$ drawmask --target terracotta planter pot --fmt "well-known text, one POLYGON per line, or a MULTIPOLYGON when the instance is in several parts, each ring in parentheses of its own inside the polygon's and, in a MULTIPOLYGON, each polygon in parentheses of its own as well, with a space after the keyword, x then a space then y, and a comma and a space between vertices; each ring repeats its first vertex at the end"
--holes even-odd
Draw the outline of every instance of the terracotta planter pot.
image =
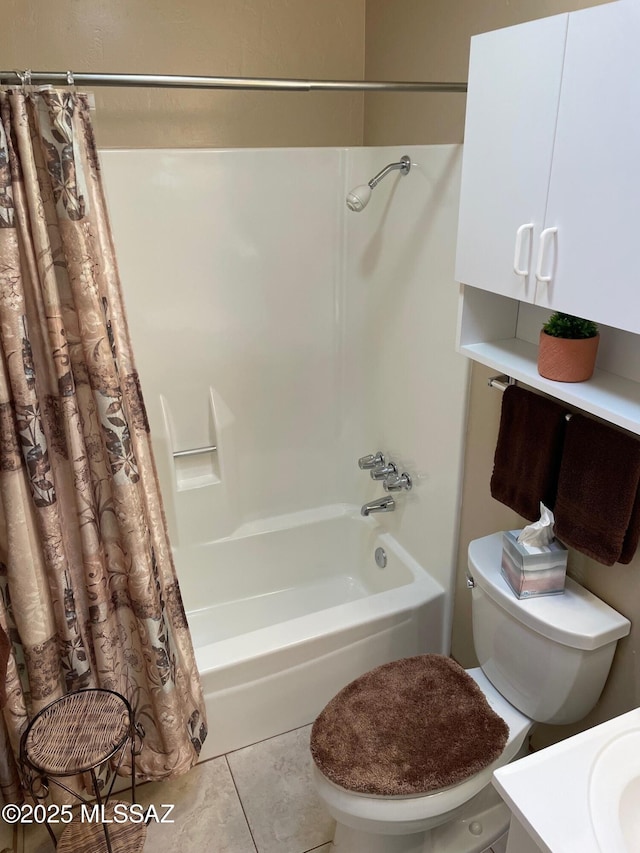
POLYGON ((574 339, 561 338, 550 336, 541 330, 538 357, 538 371, 541 376, 555 381, 568 382, 581 382, 589 379, 593 374, 600 337, 599 334, 592 338, 574 339))

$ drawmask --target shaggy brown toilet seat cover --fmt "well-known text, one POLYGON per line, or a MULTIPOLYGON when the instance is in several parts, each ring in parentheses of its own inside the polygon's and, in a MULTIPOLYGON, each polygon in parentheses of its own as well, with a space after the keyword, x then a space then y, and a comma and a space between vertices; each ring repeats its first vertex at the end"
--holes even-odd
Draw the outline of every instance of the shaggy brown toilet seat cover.
POLYGON ((418 795, 457 784, 477 773, 498 758, 506 745, 509 729, 504 720, 492 710, 476 682, 454 660, 438 655, 421 655, 392 662, 376 668, 351 682, 330 701, 312 725, 311 751, 315 762, 326 777, 343 788, 373 795, 418 795))

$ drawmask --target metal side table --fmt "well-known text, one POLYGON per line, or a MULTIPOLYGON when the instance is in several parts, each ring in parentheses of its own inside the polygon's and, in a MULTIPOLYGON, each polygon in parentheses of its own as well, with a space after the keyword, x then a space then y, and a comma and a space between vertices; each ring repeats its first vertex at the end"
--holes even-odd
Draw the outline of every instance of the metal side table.
MULTIPOLYGON (((57 843, 51 826, 47 823, 47 828, 58 853, 77 853, 90 850, 94 853, 137 853, 143 849, 147 830, 144 820, 113 822, 115 803, 110 801, 117 773, 128 747, 131 755, 131 802, 135 804, 135 775, 136 739, 144 736, 143 730, 135 721, 130 704, 123 696, 111 690, 90 688, 72 692, 53 702, 38 713, 30 723, 21 738, 20 759, 25 779, 35 800, 45 799, 49 791, 49 783, 54 783, 78 799, 83 805, 78 816, 68 824, 57 843), (92 802, 60 780, 85 773, 90 774, 99 820, 85 819, 96 813, 92 802), (98 779, 100 767, 113 760, 115 768, 107 791, 101 793, 98 779)), ((121 808, 125 815, 128 804, 121 808)))

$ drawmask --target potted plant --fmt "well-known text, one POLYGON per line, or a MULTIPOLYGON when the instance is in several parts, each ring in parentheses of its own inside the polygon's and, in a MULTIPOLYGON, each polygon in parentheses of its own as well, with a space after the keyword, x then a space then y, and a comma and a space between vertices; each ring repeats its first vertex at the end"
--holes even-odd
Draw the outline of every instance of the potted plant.
POLYGON ((599 341, 598 326, 592 321, 556 311, 541 329, 538 357, 538 373, 548 379, 566 382, 578 382, 588 380, 593 374, 599 341))

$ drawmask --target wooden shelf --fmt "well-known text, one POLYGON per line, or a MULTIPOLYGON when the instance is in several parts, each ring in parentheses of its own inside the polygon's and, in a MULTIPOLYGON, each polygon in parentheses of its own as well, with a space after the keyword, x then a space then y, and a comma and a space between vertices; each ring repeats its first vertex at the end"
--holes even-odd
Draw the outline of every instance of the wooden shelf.
POLYGON ((537 346, 516 337, 494 341, 461 345, 459 351, 470 358, 510 376, 528 386, 567 403, 568 407, 575 407, 636 434, 640 434, 640 383, 597 369, 590 381, 578 383, 564 383, 548 380, 537 373, 537 346))

